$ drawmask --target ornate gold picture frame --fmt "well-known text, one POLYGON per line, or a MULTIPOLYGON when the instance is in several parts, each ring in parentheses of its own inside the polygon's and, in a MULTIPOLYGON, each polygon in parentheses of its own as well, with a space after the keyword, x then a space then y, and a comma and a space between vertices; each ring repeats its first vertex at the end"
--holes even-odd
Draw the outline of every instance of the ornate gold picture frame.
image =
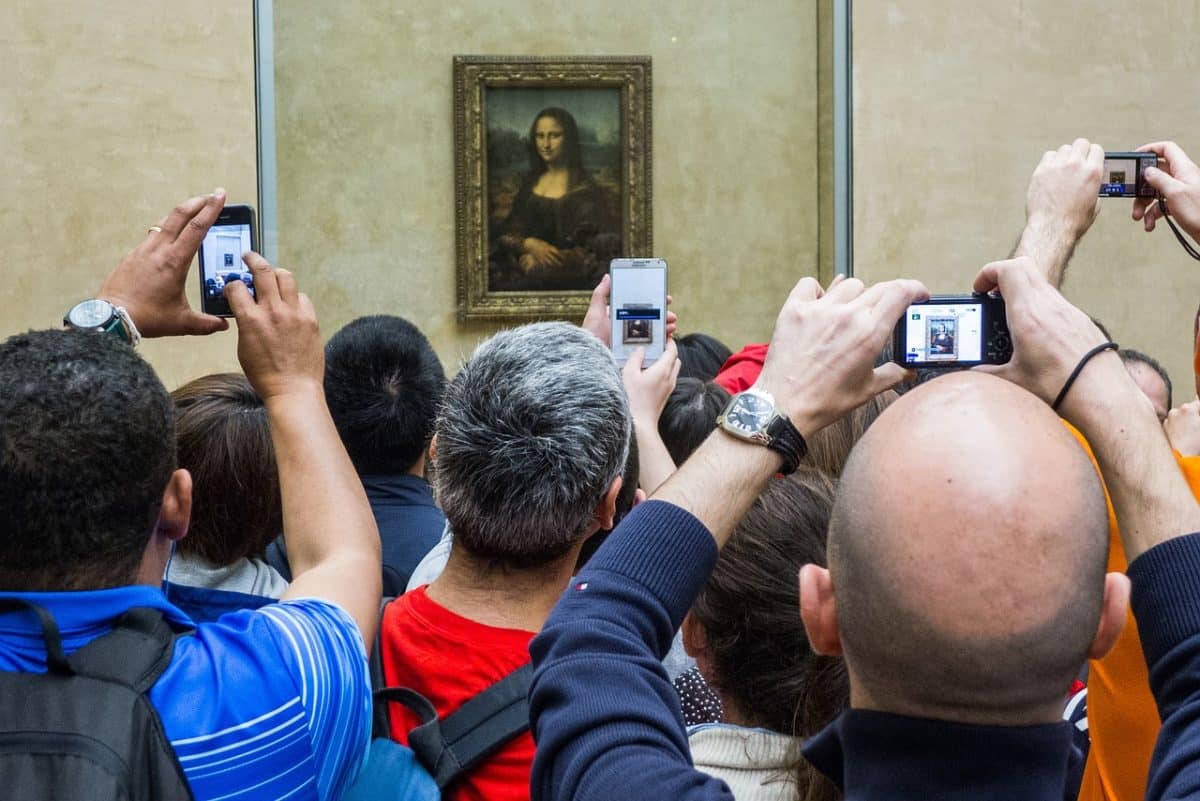
POLYGON ((592 290, 614 257, 652 257, 651 196, 651 59, 647 57, 537 57, 459 56, 454 58, 454 125, 458 319, 463 320, 496 319, 582 319, 592 290))

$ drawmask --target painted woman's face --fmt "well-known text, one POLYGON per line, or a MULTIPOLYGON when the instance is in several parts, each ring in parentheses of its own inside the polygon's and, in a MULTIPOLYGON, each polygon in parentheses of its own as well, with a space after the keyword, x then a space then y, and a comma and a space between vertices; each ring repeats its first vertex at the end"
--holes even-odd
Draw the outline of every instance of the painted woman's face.
POLYGON ((563 156, 563 150, 564 130, 560 123, 551 117, 542 117, 537 120, 534 131, 535 146, 540 157, 548 164, 552 164, 561 160, 563 156))

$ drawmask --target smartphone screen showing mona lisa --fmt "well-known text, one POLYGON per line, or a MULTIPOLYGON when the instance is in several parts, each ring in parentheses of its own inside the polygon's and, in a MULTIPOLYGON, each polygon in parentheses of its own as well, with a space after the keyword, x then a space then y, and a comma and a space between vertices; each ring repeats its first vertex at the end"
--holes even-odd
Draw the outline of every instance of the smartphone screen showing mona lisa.
POLYGON ((610 265, 610 301, 612 332, 611 345, 615 360, 622 366, 638 347, 645 350, 643 366, 648 367, 661 357, 665 345, 666 335, 667 263, 662 259, 614 259, 610 265))

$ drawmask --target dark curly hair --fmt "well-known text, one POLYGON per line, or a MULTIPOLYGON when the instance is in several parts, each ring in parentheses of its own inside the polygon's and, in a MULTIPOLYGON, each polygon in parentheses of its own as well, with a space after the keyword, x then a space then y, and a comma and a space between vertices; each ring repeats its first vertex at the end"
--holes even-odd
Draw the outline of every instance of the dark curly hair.
POLYGON ((174 417, 170 398, 152 368, 127 345, 110 336, 89 332, 50 330, 19 334, 0 344, 0 505, 5 515, 5 535, 0 540, 0 588, 31 591, 101 589, 132 583, 161 507, 162 495, 175 467, 174 417))

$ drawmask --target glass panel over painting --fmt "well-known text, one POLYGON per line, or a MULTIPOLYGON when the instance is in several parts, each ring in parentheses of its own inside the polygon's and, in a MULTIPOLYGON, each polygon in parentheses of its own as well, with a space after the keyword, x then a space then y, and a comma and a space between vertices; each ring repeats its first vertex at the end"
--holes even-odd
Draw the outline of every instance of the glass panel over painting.
POLYGON ((485 93, 486 117, 487 220, 489 236, 488 286, 495 291, 554 289, 591 290, 607 272, 610 259, 620 256, 621 131, 620 92, 616 89, 522 89, 488 88, 485 93))
POLYGON ((293 0, 272 4, 279 262, 305 274, 324 326, 331 332, 355 317, 375 313, 398 314, 418 324, 449 364, 471 351, 479 338, 503 325, 537 318, 578 321, 613 257, 663 258, 670 264, 670 290, 682 333, 705 330, 737 349, 747 342, 765 341, 779 304, 800 276, 832 277, 830 87, 829 0, 769 0, 732 10, 726 3, 628 3, 617 9, 602 0, 585 0, 551 15, 533 2, 409 2, 293 0), (455 57, 501 58, 513 68, 479 80, 477 98, 456 82, 455 57), (566 63, 597 61, 598 69, 572 72, 544 65, 559 58, 566 63), (535 86, 522 63, 543 62, 535 86), (644 118, 632 121, 630 109, 645 109, 644 118), (464 237, 463 219, 477 227, 464 237), (629 77, 640 63, 644 80, 629 77))

